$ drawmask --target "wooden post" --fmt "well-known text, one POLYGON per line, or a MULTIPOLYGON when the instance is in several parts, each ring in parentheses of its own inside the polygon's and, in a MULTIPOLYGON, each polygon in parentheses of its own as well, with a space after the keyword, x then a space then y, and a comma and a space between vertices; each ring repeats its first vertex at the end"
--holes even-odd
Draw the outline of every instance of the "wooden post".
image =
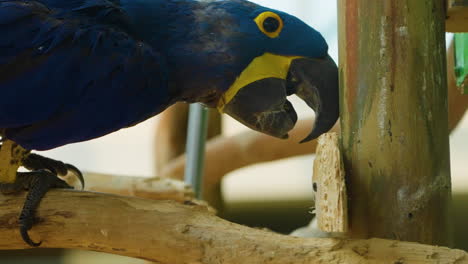
POLYGON ((338 0, 340 30, 341 123, 346 175, 349 182, 351 238, 374 237, 386 238, 440 245, 450 245, 449 206, 451 193, 447 109, 446 62, 444 34, 445 30, 444 1, 384 0, 379 1, 357 0, 338 0))

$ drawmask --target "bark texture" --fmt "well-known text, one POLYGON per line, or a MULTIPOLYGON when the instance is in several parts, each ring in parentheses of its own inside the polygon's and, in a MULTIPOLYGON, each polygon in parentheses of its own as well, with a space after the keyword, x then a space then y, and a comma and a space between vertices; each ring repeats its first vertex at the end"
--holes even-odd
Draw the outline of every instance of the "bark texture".
POLYGON ((450 245, 449 208, 451 193, 448 133, 447 94, 445 39, 445 23, 444 1, 434 0, 425 1, 399 0, 368 1, 362 0, 339 0, 341 99, 341 118, 342 140, 346 172, 349 182, 351 234, 354 238, 376 237, 420 242, 428 244, 450 245))

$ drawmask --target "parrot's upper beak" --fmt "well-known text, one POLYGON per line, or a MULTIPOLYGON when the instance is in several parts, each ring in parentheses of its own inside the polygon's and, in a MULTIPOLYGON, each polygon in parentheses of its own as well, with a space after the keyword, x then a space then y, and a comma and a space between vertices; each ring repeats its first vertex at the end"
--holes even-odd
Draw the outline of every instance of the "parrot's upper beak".
POLYGON ((275 74, 268 76, 264 74, 264 78, 260 78, 242 86, 235 92, 223 106, 222 111, 249 127, 260 132, 280 138, 288 138, 288 132, 294 127, 297 120, 297 115, 292 105, 285 97, 295 94, 307 103, 316 113, 315 123, 311 132, 302 142, 310 141, 331 129, 339 117, 339 105, 338 70, 334 61, 328 56, 322 59, 313 59, 302 57, 290 57, 288 62, 283 63, 283 73, 276 72, 275 74))

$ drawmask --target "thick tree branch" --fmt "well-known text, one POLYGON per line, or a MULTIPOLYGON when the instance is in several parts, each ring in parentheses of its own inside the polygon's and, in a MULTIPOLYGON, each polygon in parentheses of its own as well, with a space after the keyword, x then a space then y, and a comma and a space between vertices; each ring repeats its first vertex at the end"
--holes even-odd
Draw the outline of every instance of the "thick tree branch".
MULTIPOLYGON (((97 193, 61 190, 55 190, 48 193, 41 204, 38 213, 40 221, 30 232, 33 239, 43 241, 42 247, 85 249, 147 259, 163 264, 196 263, 249 264, 274 263, 332 263, 468 263, 468 254, 462 251, 419 244, 377 239, 363 240, 307 239, 281 235, 228 222, 217 217, 204 207, 196 205, 185 205, 171 201, 159 201, 97 193)), ((2 196, 0 207, 0 249, 21 249, 29 247, 21 240, 18 232, 17 217, 24 200, 24 195, 2 196)))

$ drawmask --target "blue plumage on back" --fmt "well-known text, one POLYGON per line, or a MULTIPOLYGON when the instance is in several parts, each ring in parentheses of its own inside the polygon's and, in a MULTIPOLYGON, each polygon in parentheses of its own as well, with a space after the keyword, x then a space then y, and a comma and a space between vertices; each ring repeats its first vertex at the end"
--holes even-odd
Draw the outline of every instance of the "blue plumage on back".
POLYGON ((173 101, 167 88, 167 80, 165 60, 156 50, 131 32, 126 16, 120 8, 111 2, 103 0, 81 1, 4 1, 0 2, 0 31, 2 35, 0 42, 0 89, 2 93, 0 108, 0 127, 6 128, 6 136, 27 148, 38 149, 47 149, 69 143, 97 137, 141 121, 154 115, 162 110, 173 101))

